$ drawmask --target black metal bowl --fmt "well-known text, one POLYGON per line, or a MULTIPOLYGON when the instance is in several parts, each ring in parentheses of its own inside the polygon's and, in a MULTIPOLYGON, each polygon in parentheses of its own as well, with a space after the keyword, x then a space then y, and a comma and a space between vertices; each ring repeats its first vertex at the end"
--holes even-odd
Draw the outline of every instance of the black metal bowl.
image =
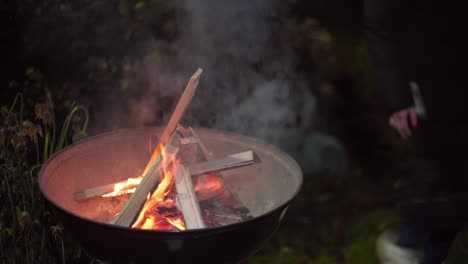
POLYGON ((252 149, 261 161, 253 165, 223 172, 225 183, 249 210, 253 218, 236 223, 217 227, 183 231, 157 231, 134 229, 114 225, 94 219, 102 207, 97 203, 79 202, 74 199, 73 193, 79 190, 123 180, 129 177, 136 177, 135 173, 141 172, 150 156, 148 142, 158 142, 154 135, 155 129, 128 129, 109 133, 89 138, 65 149, 50 159, 43 167, 39 176, 39 182, 42 193, 57 209, 66 228, 71 232, 87 251, 98 258, 112 262, 135 263, 167 262, 172 263, 236 263, 250 255, 261 246, 262 242, 268 240, 280 224, 292 199, 297 195, 302 184, 302 173, 296 162, 286 154, 272 146, 251 138, 204 129, 196 129, 201 139, 217 157, 252 149))

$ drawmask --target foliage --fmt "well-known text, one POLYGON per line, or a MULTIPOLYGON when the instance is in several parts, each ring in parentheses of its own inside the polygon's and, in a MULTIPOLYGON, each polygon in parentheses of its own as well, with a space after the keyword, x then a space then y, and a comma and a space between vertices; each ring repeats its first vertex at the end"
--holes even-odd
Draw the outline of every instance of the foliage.
MULTIPOLYGON (((177 35, 175 14, 178 1, 146 0, 76 0, 72 1, 52 0, 41 1, 21 0, 6 3, 15 7, 11 20, 16 22, 7 28, 20 29, 21 40, 7 39, 18 52, 14 54, 22 71, 24 65, 38 65, 54 83, 48 86, 42 72, 32 67, 27 69, 25 81, 10 81, 9 90, 21 91, 12 101, 0 108, 0 263, 88 263, 94 261, 84 253, 78 245, 68 237, 67 232, 55 218, 38 189, 37 175, 44 161, 68 144, 85 136, 88 123, 87 109, 57 95, 66 92, 65 97, 75 97, 91 94, 96 102, 111 96, 127 102, 132 88, 144 84, 134 76, 143 68, 139 59, 160 60, 168 49, 165 42, 177 35), (97 86, 110 87, 107 93, 95 93, 97 86)), ((326 128, 343 139, 353 157, 362 157, 367 163, 380 165, 373 157, 381 147, 379 138, 373 138, 383 129, 373 123, 379 111, 374 102, 375 91, 371 76, 367 47, 359 34, 329 30, 317 20, 308 16, 301 20, 283 24, 282 31, 276 31, 277 35, 300 53, 301 70, 310 73, 309 77, 320 104, 326 128), (356 144, 356 149, 368 148, 370 155, 353 149, 350 143, 356 144), (363 103, 372 104, 362 108, 363 103)), ((261 250, 247 260, 248 264, 265 263, 300 263, 323 264, 348 263, 376 263, 374 249, 375 239, 383 228, 397 221, 392 213, 385 210, 357 210, 340 221, 329 221, 336 215, 321 213, 306 217, 296 214, 287 215, 298 220, 285 224, 261 250)), ((307 177, 302 192, 295 202, 317 207, 311 201, 323 186, 318 177, 307 177)), ((465 263, 468 255, 468 231, 458 237, 449 263, 465 263)), ((324 206, 340 212, 349 208, 326 202, 324 206)), ((390 145, 403 151, 405 146, 393 137, 390 145)), ((334 17, 338 17, 336 8, 331 8, 334 17)), ((352 188, 359 188, 359 184, 353 182, 352 188)), ((309 4, 314 1, 297 1, 309 4)), ((307 207, 300 213, 313 209, 307 207)), ((378 172, 384 174, 379 166, 378 172)))
POLYGON ((34 107, 30 107, 26 102, 32 102, 38 98, 24 98, 23 93, 18 93, 10 106, 1 106, 0 131, 0 203, 1 207, 0 216, 0 250, 2 258, 2 263, 55 263, 64 262, 70 258, 70 254, 76 254, 81 250, 71 243, 67 244, 63 228, 53 216, 40 192, 37 179, 38 173, 43 163, 49 159, 51 155, 59 151, 70 142, 69 138, 72 136, 77 139, 86 135, 88 116, 87 110, 83 107, 74 103, 69 105, 69 111, 60 129, 57 129, 58 124, 51 95, 48 91, 41 73, 32 67, 26 71, 26 79, 21 85, 17 82, 13 82, 16 89, 27 91, 29 88, 42 89, 45 94, 45 101, 34 102, 34 107))
POLYGON ((378 210, 367 213, 359 212, 355 217, 347 218, 344 227, 344 241, 339 241, 334 233, 333 228, 330 228, 329 223, 307 226, 302 230, 290 226, 284 227, 276 234, 273 240, 267 244, 264 248, 248 259, 246 263, 250 264, 265 263, 299 263, 322 264, 355 263, 377 263, 375 244, 377 237, 387 225, 397 223, 397 220, 391 212, 384 210, 378 210))

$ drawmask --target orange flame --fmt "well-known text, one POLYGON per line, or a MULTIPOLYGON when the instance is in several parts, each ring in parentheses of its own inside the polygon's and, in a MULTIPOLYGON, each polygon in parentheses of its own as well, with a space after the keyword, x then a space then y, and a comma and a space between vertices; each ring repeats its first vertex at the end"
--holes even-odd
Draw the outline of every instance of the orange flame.
MULTIPOLYGON (((164 169, 161 180, 153 194, 148 194, 148 198, 138 216, 131 228, 136 228, 154 230, 186 230, 183 216, 177 207, 175 200, 173 188, 174 184, 174 178, 181 161, 174 156, 168 157, 163 146, 159 145, 153 153, 151 158, 142 175, 149 169, 152 162, 158 157, 159 152, 162 158, 161 163, 166 163, 164 159, 171 158, 171 165, 164 169)), ((208 199, 217 196, 224 200, 226 197, 223 188, 224 183, 222 179, 213 174, 199 175, 195 186, 195 190, 199 199, 208 199)), ((118 183, 113 186, 113 191, 101 196, 106 197, 116 196, 134 192, 136 188, 143 178, 143 176, 135 178, 130 178, 123 182, 118 183)))
POLYGON ((102 195, 104 197, 108 197, 117 196, 130 193, 133 193, 138 185, 141 181, 143 177, 139 177, 135 178, 128 178, 125 182, 121 182, 114 185, 113 190, 112 192, 102 195))
MULTIPOLYGON (((147 200, 135 222, 132 226, 132 228, 136 228, 156 230, 170 230, 174 229, 181 230, 185 230, 185 226, 182 215, 178 210, 173 197, 174 192, 172 192, 174 181, 174 176, 179 164, 179 160, 174 157, 172 161, 172 165, 165 169, 161 181, 153 193, 147 200)), ((161 150, 163 160, 167 158, 164 148, 160 146, 157 148, 161 150)))
POLYGON ((223 182, 222 179, 213 174, 207 174, 203 175, 200 175, 197 180, 196 186, 195 187, 195 191, 198 193, 213 192, 217 192, 221 191, 223 186, 223 182))
POLYGON ((197 194, 198 200, 206 200, 215 197, 222 200, 225 204, 231 204, 232 202, 227 194, 224 189, 224 180, 213 173, 209 173, 211 174, 206 174, 198 176, 196 184, 194 188, 197 194))

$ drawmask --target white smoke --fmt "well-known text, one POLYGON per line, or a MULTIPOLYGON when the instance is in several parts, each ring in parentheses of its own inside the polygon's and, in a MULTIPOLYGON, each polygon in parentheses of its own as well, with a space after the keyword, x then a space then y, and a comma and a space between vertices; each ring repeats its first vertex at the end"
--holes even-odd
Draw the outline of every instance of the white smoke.
MULTIPOLYGON (((134 78, 140 82, 136 87, 140 90, 137 95, 127 99, 129 103, 129 114, 122 126, 153 125, 164 125, 192 73, 199 67, 204 69, 198 90, 183 120, 183 124, 227 130, 261 138, 292 153, 299 153, 302 141, 309 127, 314 109, 314 101, 307 87, 291 77, 295 72, 296 55, 293 50, 280 46, 275 38, 273 22, 279 11, 280 0, 182 0, 183 11, 177 25, 179 37, 171 43, 167 54, 161 54, 157 60, 145 60, 134 78)), ((158 42, 152 38, 146 45, 150 51, 158 42)), ((109 112, 105 112, 105 118, 115 120, 119 118, 109 118, 109 112)))

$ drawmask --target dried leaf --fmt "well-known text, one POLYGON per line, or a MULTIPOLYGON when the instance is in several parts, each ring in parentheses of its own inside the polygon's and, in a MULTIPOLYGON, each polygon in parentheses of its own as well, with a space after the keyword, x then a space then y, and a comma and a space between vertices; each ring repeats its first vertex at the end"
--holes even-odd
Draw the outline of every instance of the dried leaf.
POLYGON ((36 103, 35 108, 36 119, 41 119, 41 121, 44 117, 46 109, 45 110, 46 106, 45 104, 37 104, 36 103))
POLYGON ((53 237, 57 240, 59 238, 60 238, 63 232, 63 227, 60 225, 54 225, 56 226, 51 226, 50 229, 51 232, 53 237))
POLYGON ((36 127, 32 122, 28 121, 24 121, 22 125, 23 134, 24 132, 30 139, 32 141, 36 143, 37 141, 37 134, 36 127))
POLYGON ((54 117, 52 113, 51 107, 49 104, 45 103, 41 104, 36 104, 35 107, 36 119, 40 119, 46 125, 52 125, 54 121, 54 117))

